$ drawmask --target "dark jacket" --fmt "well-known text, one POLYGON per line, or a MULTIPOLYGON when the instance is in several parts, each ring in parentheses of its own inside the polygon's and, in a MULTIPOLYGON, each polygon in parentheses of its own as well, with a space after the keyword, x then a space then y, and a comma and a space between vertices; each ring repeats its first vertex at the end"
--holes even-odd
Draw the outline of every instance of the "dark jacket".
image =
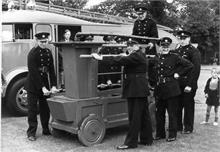
POLYGON ((193 46, 191 44, 181 47, 179 47, 175 52, 179 54, 182 58, 189 60, 193 65, 193 67, 192 71, 191 76, 187 75, 180 78, 180 85, 184 87, 188 85, 194 89, 195 91, 198 87, 197 82, 200 74, 201 64, 201 55, 198 49, 197 49, 193 46))
POLYGON ((53 59, 51 51, 48 49, 43 49, 38 46, 33 48, 32 48, 28 55, 27 63, 28 65, 28 74, 25 86, 26 90, 30 92, 35 93, 37 94, 42 93, 42 87, 44 86, 50 89, 49 87, 54 86, 56 86, 56 79, 55 75, 53 59), (48 82, 48 80, 48 73, 50 78, 48 82), (44 71, 43 69, 44 67, 44 71))
POLYGON ((187 60, 182 58, 175 54, 169 53, 167 54, 161 55, 158 59, 156 67, 157 75, 157 83, 156 87, 155 94, 158 98, 165 99, 172 97, 177 96, 181 94, 181 91, 178 82, 178 80, 174 78, 174 74, 177 73, 181 76, 187 74, 185 73, 190 72, 193 67, 192 63, 187 60))
MULTIPOLYGON (((153 37, 158 38, 158 33, 156 24, 154 20, 147 18, 143 20, 136 20, 134 24, 133 29, 132 35, 142 36, 153 37)), ((147 40, 138 40, 143 44, 149 43, 149 41, 147 40)))
POLYGON ((145 55, 142 51, 138 50, 138 51, 132 53, 128 56, 110 57, 105 57, 103 58, 105 62, 107 62, 110 64, 114 64, 124 66, 123 77, 123 88, 122 97, 125 98, 142 97, 146 97, 149 95, 149 91, 148 84, 146 77, 146 59, 145 55))
MULTIPOLYGON (((141 36, 151 37, 158 38, 158 32, 156 23, 153 19, 147 18, 143 20, 136 20, 134 24, 133 29, 132 35, 141 36)), ((135 41, 137 41, 141 44, 148 44, 150 42, 155 43, 155 41, 153 40, 142 40, 138 39, 135 41)), ((154 46, 151 50, 147 50, 146 54, 156 54, 156 47, 154 46)))

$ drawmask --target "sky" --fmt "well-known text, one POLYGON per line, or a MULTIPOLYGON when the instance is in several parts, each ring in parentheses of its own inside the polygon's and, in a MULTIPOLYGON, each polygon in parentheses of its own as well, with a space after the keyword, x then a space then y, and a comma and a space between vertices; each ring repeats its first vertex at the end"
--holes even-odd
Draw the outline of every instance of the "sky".
POLYGON ((85 8, 89 8, 94 5, 96 5, 106 0, 88 0, 88 2, 86 6, 85 7, 85 8))

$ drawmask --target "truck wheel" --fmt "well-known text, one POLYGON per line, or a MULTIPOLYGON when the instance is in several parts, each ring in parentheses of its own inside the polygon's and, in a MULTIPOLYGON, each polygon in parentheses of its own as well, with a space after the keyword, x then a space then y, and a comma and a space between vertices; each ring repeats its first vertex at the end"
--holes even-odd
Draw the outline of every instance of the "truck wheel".
POLYGON ((26 78, 23 78, 19 79, 13 84, 12 85, 9 89, 6 101, 7 108, 11 111, 10 112, 16 115, 23 116, 23 115, 27 115, 28 109, 27 97, 27 93, 25 89, 24 91, 24 86, 26 78))
POLYGON ((80 126, 80 128, 78 132, 78 137, 81 143, 86 146, 92 146, 92 145, 100 143, 103 139, 105 135, 105 125, 102 119, 96 115, 94 114, 92 114, 90 115, 84 119, 80 126))

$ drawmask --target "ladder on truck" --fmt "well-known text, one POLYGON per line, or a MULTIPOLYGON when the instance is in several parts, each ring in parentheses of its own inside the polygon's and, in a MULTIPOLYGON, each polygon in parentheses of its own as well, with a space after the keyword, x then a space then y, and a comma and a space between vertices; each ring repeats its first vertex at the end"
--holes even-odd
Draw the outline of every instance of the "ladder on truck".
MULTIPOLYGON (((95 22, 101 23, 116 24, 131 24, 135 21, 133 19, 129 19, 127 18, 110 15, 94 12, 89 11, 80 9, 75 9, 73 8, 56 5, 43 3, 38 2, 34 2, 36 3, 36 5, 34 9, 39 11, 43 11, 60 14, 69 16, 85 20, 95 22)), ((25 0, 13 0, 14 4, 19 6, 19 4, 22 9, 25 9, 26 5, 25 0)))

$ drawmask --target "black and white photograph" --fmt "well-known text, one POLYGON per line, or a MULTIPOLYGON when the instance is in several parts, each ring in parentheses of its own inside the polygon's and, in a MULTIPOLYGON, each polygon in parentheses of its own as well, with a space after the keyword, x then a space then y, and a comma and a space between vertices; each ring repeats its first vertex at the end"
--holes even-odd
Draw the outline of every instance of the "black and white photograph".
POLYGON ((0 151, 5 152, 114 152, 121 151, 148 152, 220 152, 220 146, 220 47, 220 0, 215 0, 1 0, 0 26, 1 104, 0 145, 0 151))

